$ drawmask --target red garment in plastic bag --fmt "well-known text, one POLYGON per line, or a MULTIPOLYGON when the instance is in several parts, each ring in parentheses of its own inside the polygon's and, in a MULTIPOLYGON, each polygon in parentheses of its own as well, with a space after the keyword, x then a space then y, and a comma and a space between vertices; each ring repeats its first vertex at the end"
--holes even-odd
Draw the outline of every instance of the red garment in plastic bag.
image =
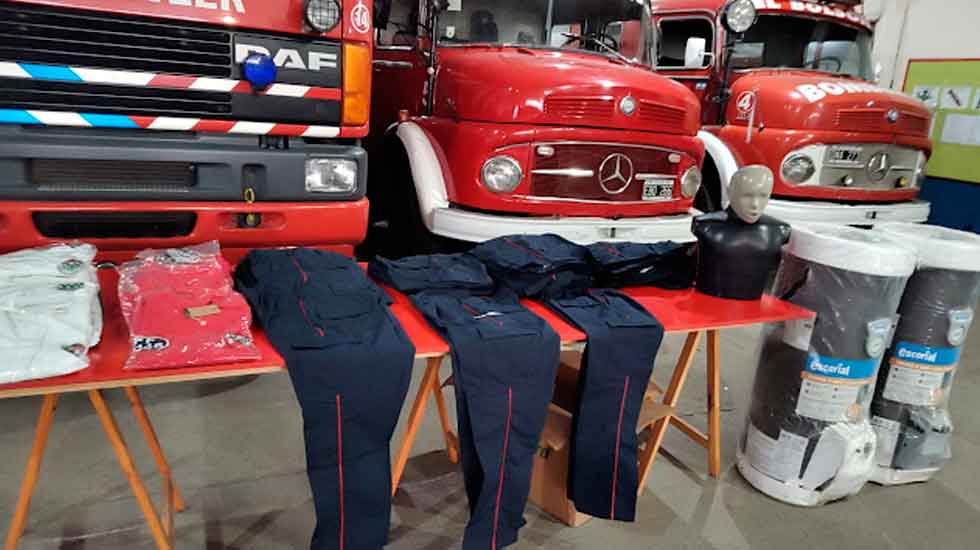
POLYGON ((138 370, 219 364, 260 359, 260 354, 254 344, 250 329, 251 311, 245 298, 233 290, 230 265, 221 257, 218 242, 212 242, 182 249, 148 250, 140 253, 135 260, 120 267, 119 296, 122 311, 130 332, 131 350, 125 368, 138 370))

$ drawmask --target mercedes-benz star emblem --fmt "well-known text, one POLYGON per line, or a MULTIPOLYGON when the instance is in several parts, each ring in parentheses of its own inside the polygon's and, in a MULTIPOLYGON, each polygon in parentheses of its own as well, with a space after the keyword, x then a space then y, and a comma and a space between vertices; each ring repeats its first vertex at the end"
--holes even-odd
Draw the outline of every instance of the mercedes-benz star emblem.
POLYGON ((612 195, 620 194, 626 190, 634 179, 634 168, 633 163, 629 157, 621 153, 613 153, 605 158, 600 166, 599 171, 600 185, 605 192, 612 195), (619 186, 615 187, 609 184, 617 184, 618 181, 619 186))
POLYGON ((893 108, 886 113, 886 118, 889 123, 894 124, 898 122, 900 118, 900 113, 897 109, 893 108))
POLYGON ((891 163, 889 153, 882 151, 881 152, 875 153, 869 160, 866 167, 868 174, 872 181, 877 182, 883 181, 887 176, 891 170, 891 163))

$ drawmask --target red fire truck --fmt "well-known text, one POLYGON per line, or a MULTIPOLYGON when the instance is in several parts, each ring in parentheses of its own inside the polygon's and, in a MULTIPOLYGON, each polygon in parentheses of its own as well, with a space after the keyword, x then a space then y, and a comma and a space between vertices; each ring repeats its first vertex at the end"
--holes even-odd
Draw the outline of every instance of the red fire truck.
POLYGON ((658 241, 667 239, 690 240, 691 208, 700 183, 704 149, 698 135, 701 108, 693 94, 683 86, 650 71, 656 50, 649 2, 632 0, 394 0, 383 7, 375 49, 372 133, 368 147, 372 163, 370 191, 374 229, 394 244, 392 254, 430 250, 442 240, 476 242, 512 233, 555 233, 577 242, 608 240, 658 241))
POLYGON ((85 239, 104 249, 182 245, 216 238, 229 248, 268 245, 312 245, 349 251, 364 238, 367 229, 366 154, 358 140, 368 135, 374 4, 367 0, 0 0, 0 236, 8 248, 33 246, 52 239, 85 239))
POLYGON ((821 221, 868 226, 880 221, 925 221, 929 213, 929 204, 916 200, 931 146, 929 135, 931 114, 923 103, 906 95, 874 86, 875 71, 871 57, 871 27, 854 7, 860 1, 832 2, 769 0, 657 0, 654 14, 660 37, 656 70, 686 85, 702 101, 704 129, 701 134, 707 153, 698 208, 715 211, 727 204, 726 186, 736 168, 751 164, 767 164, 776 176, 775 197, 768 212, 787 221, 821 221))

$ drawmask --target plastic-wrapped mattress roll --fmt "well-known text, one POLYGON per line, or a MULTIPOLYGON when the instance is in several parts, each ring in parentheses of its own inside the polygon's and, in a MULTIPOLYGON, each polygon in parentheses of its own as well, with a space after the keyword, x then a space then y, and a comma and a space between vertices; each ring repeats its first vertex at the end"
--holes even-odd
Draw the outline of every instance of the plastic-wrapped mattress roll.
POLYGON ((872 408, 872 422, 879 437, 873 482, 891 485, 926 481, 942 468, 952 456, 950 443, 953 427, 948 410, 948 401, 954 376, 980 294, 980 236, 938 227, 909 224, 887 224, 875 230, 914 247, 918 255, 918 266, 907 287, 899 309, 900 319, 892 345, 888 351, 880 371, 872 408))
POLYGON ((889 344, 903 290, 915 266, 915 254, 887 237, 854 228, 813 224, 805 227, 795 227, 774 286, 775 295, 817 312, 816 320, 781 323, 765 327, 745 436, 738 450, 738 469, 753 486, 773 497, 795 505, 814 506, 854 494, 869 480, 873 467, 875 436, 869 420, 869 409, 880 361, 889 344))

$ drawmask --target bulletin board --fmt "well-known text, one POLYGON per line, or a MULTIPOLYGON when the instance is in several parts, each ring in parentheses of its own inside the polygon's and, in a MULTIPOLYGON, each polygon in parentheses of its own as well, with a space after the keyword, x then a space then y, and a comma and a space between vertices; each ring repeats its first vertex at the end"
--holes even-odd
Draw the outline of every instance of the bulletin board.
POLYGON ((904 91, 924 101, 934 112, 931 133, 934 149, 926 173, 930 176, 980 184, 980 59, 911 59, 907 70, 904 91))

